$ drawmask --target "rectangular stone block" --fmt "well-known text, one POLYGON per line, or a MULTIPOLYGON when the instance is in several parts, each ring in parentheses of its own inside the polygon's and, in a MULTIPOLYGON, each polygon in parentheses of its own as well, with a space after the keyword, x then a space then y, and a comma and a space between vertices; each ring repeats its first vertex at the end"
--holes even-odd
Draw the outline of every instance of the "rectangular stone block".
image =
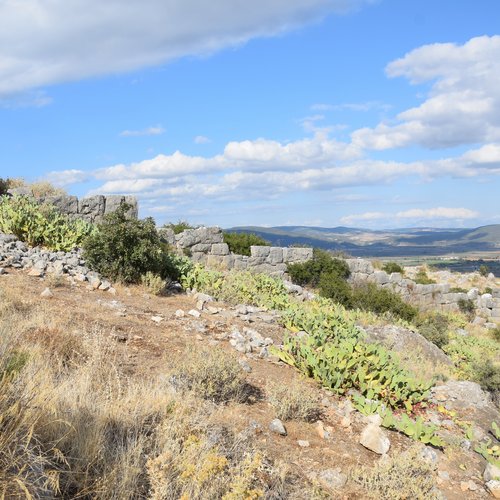
POLYGON ((224 243, 217 243, 212 245, 211 246, 210 252, 213 256, 214 255, 224 256, 229 255, 230 251, 229 250, 228 244, 224 243))

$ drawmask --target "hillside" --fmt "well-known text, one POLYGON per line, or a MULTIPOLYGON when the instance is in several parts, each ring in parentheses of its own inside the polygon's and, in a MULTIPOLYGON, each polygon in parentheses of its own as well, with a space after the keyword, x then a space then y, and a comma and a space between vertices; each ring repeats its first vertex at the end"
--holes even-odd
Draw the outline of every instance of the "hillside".
POLYGON ((346 252, 354 256, 365 257, 436 256, 455 253, 500 251, 500 225, 490 225, 472 229, 458 229, 408 228, 381 231, 343 227, 326 228, 303 226, 281 226, 268 228, 256 226, 233 227, 227 230, 237 232, 251 232, 257 234, 276 246, 304 245, 336 251, 346 252))

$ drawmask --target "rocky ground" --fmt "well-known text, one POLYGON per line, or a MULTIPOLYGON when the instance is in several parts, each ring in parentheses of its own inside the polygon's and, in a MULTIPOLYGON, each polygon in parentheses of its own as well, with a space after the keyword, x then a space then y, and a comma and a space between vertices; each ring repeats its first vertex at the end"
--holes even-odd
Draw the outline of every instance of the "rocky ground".
MULTIPOLYGON (((0 267, 0 289, 19 294, 32 303, 41 305, 51 316, 66 324, 71 323, 76 331, 84 324, 97 325, 116 342, 120 353, 120 363, 132 377, 150 376, 154 373, 163 374, 171 361, 186 354, 186 347, 196 349, 202 346, 220 346, 237 358, 249 384, 255 388, 253 401, 242 404, 228 404, 223 411, 223 418, 236 432, 248 434, 273 458, 284 460, 305 485, 314 481, 322 485, 327 498, 363 498, 367 493, 349 479, 352 471, 360 466, 373 466, 388 457, 396 457, 415 444, 405 436, 382 429, 374 417, 366 417, 355 411, 347 399, 338 398, 309 380, 303 380, 293 368, 277 361, 269 352, 270 345, 279 345, 285 332, 278 322, 276 313, 244 305, 232 306, 215 302, 207 295, 175 293, 162 297, 151 296, 139 287, 112 286, 87 270, 77 256, 47 256, 46 260, 37 255, 23 266, 4 259, 0 267), (321 411, 315 422, 279 421, 267 397, 269 384, 288 386, 295 380, 307 387, 317 400, 321 411), (63 275, 46 272, 61 265, 53 262, 62 262, 63 275)), ((491 474, 488 469, 485 476, 486 462, 474 451, 453 420, 437 408, 442 405, 447 412, 456 412, 456 419, 471 421, 475 435, 487 435, 492 421, 500 422, 500 415, 488 396, 475 383, 450 381, 436 387, 433 393, 432 419, 442 424, 452 445, 443 450, 423 446, 419 453, 435 467, 436 487, 445 499, 485 498, 498 491, 496 482, 489 482, 491 474)), ((422 344, 426 340, 407 332, 395 332, 395 327, 372 329, 370 334, 377 340, 390 340, 396 350, 401 338, 422 344)), ((435 363, 446 363, 446 357, 438 348, 430 348, 429 361, 435 363)), ((50 331, 40 331, 38 335, 50 335, 50 331)))

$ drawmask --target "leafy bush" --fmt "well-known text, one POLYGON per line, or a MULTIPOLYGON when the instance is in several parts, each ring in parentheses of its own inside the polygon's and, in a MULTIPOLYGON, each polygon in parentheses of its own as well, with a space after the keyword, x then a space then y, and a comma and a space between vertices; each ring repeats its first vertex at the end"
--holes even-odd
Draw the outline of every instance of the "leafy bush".
POLYGON ((93 225, 79 219, 71 219, 59 213, 54 206, 44 204, 40 205, 33 200, 23 196, 10 197, 4 196, 0 198, 0 232, 13 234, 23 241, 32 246, 43 246, 58 251, 68 251, 82 244, 85 238, 93 232, 93 225))
POLYGON ((317 419, 320 413, 320 410, 317 398, 312 395, 310 389, 301 385, 300 383, 296 382, 287 385, 279 384, 271 384, 267 389, 269 403, 274 407, 276 417, 283 420, 294 420, 312 421, 317 419))
POLYGON ((430 313, 425 315, 420 316, 417 321, 417 325, 419 333, 438 347, 441 348, 448 344, 450 339, 448 331, 449 321, 447 317, 438 313, 430 313))
POLYGON ((313 249, 313 259, 302 263, 290 264, 287 267, 287 271, 294 283, 304 286, 309 285, 314 287, 318 286, 322 275, 329 273, 335 274, 339 278, 345 280, 350 276, 350 271, 347 263, 343 260, 333 257, 326 251, 318 249, 313 249))
POLYGON ((0 178, 0 196, 6 195, 8 190, 9 188, 10 190, 10 179, 7 178, 7 179, 0 178))
POLYGON ((483 277, 487 277, 490 271, 488 266, 484 264, 479 267, 479 272, 483 277))
POLYGON ((491 334, 492 338, 496 340, 496 341, 500 341, 500 326, 497 326, 497 327, 491 330, 490 331, 489 333, 491 334))
POLYGON ((386 288, 378 288, 375 283, 357 283, 353 288, 351 308, 352 307, 373 312, 377 314, 384 314, 388 313, 409 322, 414 320, 418 313, 417 309, 404 301, 398 294, 386 288))
POLYGON ((422 268, 417 273, 414 280, 417 284, 426 285, 430 284, 434 284, 437 282, 436 281, 428 277, 426 270, 422 268))
POLYGON ((353 302, 353 292, 349 283, 335 272, 330 271, 321 274, 318 285, 320 291, 320 295, 342 305, 347 308, 352 308, 353 302))
POLYGON ((175 234, 179 234, 186 230, 190 229, 194 229, 195 228, 191 224, 186 221, 179 220, 177 223, 173 223, 165 224, 164 227, 167 227, 172 229, 174 233, 175 234))
POLYGON ((395 262, 387 262, 382 266, 382 270, 389 274, 394 273, 399 273, 404 274, 404 270, 402 266, 395 262))
POLYGON ((165 278, 171 273, 172 261, 161 242, 153 218, 138 220, 127 217, 128 204, 122 203, 116 211, 105 216, 103 222, 97 225, 97 231, 86 239, 83 246, 84 256, 89 266, 108 278, 126 283, 137 283, 141 280, 141 276, 149 272, 165 278))
POLYGON ((229 250, 233 253, 240 255, 251 256, 250 246, 269 246, 270 243, 256 234, 250 233, 223 232, 224 243, 229 245, 229 250))
POLYGON ((449 293, 467 293, 468 291, 468 290, 462 287, 451 287, 449 291, 451 292, 449 293))
POLYGON ((460 311, 464 314, 470 319, 474 318, 476 308, 474 302, 470 299, 466 299, 460 298, 457 303, 460 311))
POLYGON ((487 359, 473 365, 473 378, 475 382, 479 383, 484 390, 492 391, 492 392, 500 390, 500 368, 498 365, 494 365, 490 359, 487 359))

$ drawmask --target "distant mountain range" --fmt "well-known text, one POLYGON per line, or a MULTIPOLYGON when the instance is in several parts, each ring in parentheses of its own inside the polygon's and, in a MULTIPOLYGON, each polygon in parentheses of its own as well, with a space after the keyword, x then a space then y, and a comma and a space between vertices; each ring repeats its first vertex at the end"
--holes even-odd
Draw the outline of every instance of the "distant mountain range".
POLYGON ((234 227, 226 230, 236 232, 250 232, 260 236, 275 246, 303 245, 344 252, 361 257, 436 256, 455 253, 500 251, 500 224, 466 229, 407 228, 388 230, 373 230, 344 227, 325 228, 321 227, 295 226, 262 227, 256 226, 234 227))

